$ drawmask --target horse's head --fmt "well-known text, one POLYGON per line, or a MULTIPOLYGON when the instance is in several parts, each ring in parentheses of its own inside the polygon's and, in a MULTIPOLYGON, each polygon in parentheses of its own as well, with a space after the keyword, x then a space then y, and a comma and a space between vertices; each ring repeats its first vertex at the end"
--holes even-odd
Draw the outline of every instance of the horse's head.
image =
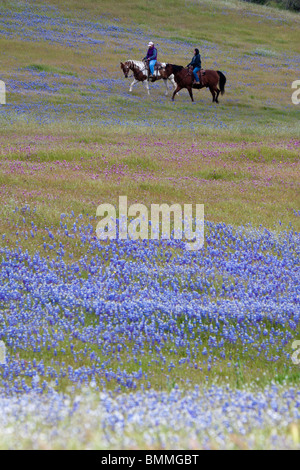
POLYGON ((125 78, 128 78, 129 71, 130 69, 130 65, 128 61, 127 61, 124 63, 120 62, 121 68, 123 71, 125 78))

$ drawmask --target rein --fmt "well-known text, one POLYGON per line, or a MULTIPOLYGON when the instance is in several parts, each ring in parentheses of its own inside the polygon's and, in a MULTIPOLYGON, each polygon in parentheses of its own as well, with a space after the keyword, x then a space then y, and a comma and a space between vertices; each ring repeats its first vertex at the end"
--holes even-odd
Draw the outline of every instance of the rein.
POLYGON ((139 69, 139 68, 136 64, 135 65, 133 61, 130 61, 130 70, 132 70, 133 74, 128 78, 135 77, 135 73, 136 74, 146 71, 148 72, 148 70, 145 64, 144 63, 144 67, 143 69, 139 69))

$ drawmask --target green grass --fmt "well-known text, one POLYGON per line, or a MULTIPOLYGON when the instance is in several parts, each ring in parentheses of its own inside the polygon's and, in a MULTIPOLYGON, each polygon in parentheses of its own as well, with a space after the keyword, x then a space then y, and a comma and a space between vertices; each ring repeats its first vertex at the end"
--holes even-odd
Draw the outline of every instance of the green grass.
POLYGON ((277 53, 269 49, 263 49, 257 48, 259 49, 254 50, 252 54, 264 57, 269 57, 273 58, 277 56, 277 53))
MULTIPOLYGON (((170 32, 170 37, 189 38, 193 44, 198 42, 202 37, 210 41, 219 42, 229 39, 235 44, 251 48, 248 37, 252 37, 255 43, 276 48, 286 37, 286 25, 297 25, 299 21, 299 15, 293 13, 280 11, 276 9, 268 8, 235 0, 231 1, 204 0, 199 3, 192 0, 161 0, 148 0, 142 4, 138 2, 133 3, 129 0, 124 0, 113 4, 107 0, 88 0, 83 4, 78 0, 64 0, 63 5, 57 0, 52 0, 54 4, 76 16, 94 17, 104 12, 108 21, 118 17, 122 18, 122 23, 135 23, 146 29, 151 29, 150 25, 155 25, 156 29, 167 37, 170 32), (276 28, 272 28, 272 21, 262 18, 260 24, 253 16, 244 15, 247 11, 260 14, 264 14, 284 19, 283 24, 277 24, 276 28), (241 27, 241 15, 243 19, 241 27)), ((292 51, 297 51, 297 38, 299 38, 299 29, 293 30, 294 41, 289 37, 290 46, 292 51)))
POLYGON ((78 76, 77 73, 70 71, 63 70, 57 67, 48 65, 38 64, 32 64, 26 67, 25 66, 25 70, 28 70, 36 72, 44 72, 56 74, 74 76, 78 76))

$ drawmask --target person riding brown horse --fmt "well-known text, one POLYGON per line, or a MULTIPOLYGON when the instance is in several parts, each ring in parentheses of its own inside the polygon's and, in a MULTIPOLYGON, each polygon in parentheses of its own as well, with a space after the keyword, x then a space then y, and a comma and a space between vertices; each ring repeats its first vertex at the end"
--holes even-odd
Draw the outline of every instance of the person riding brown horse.
POLYGON ((218 99, 220 92, 222 95, 225 93, 225 89, 226 77, 222 72, 218 71, 209 70, 205 70, 202 76, 202 81, 200 85, 198 84, 194 85, 194 75, 190 73, 189 69, 182 66, 171 64, 166 64, 166 66, 160 68, 160 73, 163 78, 167 78, 173 73, 176 84, 177 82, 177 87, 172 96, 172 102, 175 96, 182 88, 186 88, 190 95, 192 101, 194 101, 192 90, 192 88, 201 88, 208 87, 213 97, 213 102, 219 103, 218 99))
POLYGON ((193 73, 194 79, 194 85, 197 84, 200 86, 201 86, 201 67, 202 69, 201 62, 201 58, 200 53, 198 48, 195 48, 194 53, 194 55, 191 61, 187 66, 188 69, 190 66, 193 73), (198 72, 200 72, 200 73, 198 76, 198 72))

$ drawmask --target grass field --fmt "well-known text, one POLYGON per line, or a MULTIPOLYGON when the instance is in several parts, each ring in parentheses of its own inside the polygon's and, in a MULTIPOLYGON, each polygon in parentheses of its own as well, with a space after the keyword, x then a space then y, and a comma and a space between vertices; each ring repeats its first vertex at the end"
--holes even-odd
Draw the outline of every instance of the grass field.
POLYGON ((162 0, 109 2, 104 0, 1 1, 0 12, 1 79, 7 84, 7 104, 0 107, 0 192, 1 196, 0 339, 6 346, 6 362, 0 370, 0 448, 199 449, 300 448, 299 367, 295 360, 294 342, 300 340, 299 249, 300 213, 299 106, 292 104, 292 82, 299 79, 300 18, 298 14, 237 1, 162 0), (100 242, 96 237, 96 208, 103 203, 118 204, 119 195, 127 195, 129 203, 205 204, 205 245, 198 252, 188 252, 181 241, 124 241, 100 242), (183 90, 172 103, 161 82, 150 84, 150 98, 140 83, 129 93, 130 82, 122 74, 119 62, 144 57, 149 39, 157 43, 160 60, 185 65, 191 60, 194 47, 199 47, 204 68, 223 71, 227 78, 226 92, 219 105, 212 103, 209 90, 194 91, 195 104, 183 90))

